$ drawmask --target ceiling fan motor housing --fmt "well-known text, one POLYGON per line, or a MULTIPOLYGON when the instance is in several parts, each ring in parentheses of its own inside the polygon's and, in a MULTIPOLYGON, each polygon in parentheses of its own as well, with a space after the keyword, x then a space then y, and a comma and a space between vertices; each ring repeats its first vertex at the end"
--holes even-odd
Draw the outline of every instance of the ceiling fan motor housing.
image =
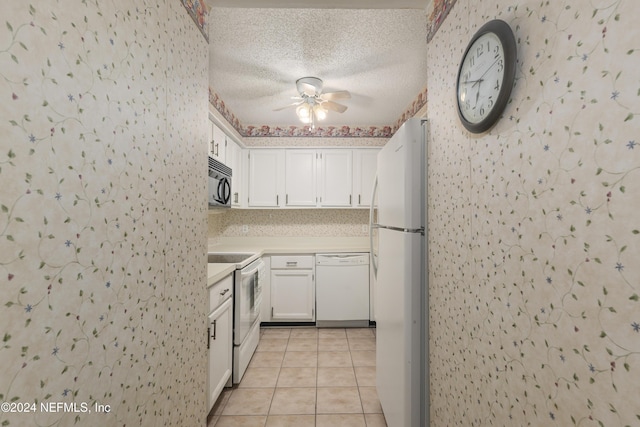
POLYGON ((312 97, 318 95, 322 90, 323 85, 323 81, 316 77, 304 77, 296 80, 296 86, 298 91, 301 95, 304 93, 312 97), (312 86, 313 91, 309 90, 312 86))

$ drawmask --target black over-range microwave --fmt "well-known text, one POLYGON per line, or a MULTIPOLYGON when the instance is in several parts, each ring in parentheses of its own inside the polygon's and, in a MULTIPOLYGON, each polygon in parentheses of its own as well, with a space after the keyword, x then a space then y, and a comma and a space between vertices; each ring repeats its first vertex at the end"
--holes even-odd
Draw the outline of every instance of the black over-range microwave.
POLYGON ((209 157, 208 186, 208 203, 210 208, 231 208, 231 193, 232 169, 210 156, 209 157))

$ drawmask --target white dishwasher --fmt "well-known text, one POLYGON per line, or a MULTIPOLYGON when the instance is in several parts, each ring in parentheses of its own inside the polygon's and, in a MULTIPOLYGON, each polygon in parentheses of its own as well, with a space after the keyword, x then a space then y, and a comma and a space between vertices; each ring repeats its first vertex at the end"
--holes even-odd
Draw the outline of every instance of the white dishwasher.
POLYGON ((316 254, 316 326, 321 327, 369 327, 369 253, 336 253, 334 254, 316 254))

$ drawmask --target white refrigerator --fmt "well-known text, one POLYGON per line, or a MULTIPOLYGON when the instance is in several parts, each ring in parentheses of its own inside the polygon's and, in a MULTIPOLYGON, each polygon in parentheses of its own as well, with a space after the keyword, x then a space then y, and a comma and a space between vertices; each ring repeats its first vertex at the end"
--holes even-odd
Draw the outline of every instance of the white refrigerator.
POLYGON ((426 123, 419 119, 410 119, 404 123, 378 154, 377 175, 371 211, 370 229, 372 264, 375 281, 376 361, 376 381, 377 391, 388 427, 419 427, 428 426, 429 403, 428 392, 428 303, 425 225, 426 219, 426 209, 425 205, 426 123))

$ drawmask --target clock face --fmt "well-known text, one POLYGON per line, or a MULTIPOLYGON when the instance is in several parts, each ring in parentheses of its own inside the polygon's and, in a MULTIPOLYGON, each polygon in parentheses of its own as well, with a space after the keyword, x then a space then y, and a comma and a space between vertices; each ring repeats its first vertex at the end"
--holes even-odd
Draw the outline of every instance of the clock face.
POLYGON ((499 38, 493 33, 486 33, 477 38, 469 48, 460 68, 457 93, 460 112, 465 120, 471 123, 478 123, 484 120, 493 109, 498 99, 504 81, 505 71, 505 55, 504 48, 499 38))
POLYGON ((473 133, 481 133, 490 129, 497 121, 508 103, 515 80, 517 46, 514 35, 510 27, 506 22, 497 19, 488 22, 480 28, 472 38, 466 49, 459 67, 456 90, 458 114, 462 123, 467 130, 473 133))

